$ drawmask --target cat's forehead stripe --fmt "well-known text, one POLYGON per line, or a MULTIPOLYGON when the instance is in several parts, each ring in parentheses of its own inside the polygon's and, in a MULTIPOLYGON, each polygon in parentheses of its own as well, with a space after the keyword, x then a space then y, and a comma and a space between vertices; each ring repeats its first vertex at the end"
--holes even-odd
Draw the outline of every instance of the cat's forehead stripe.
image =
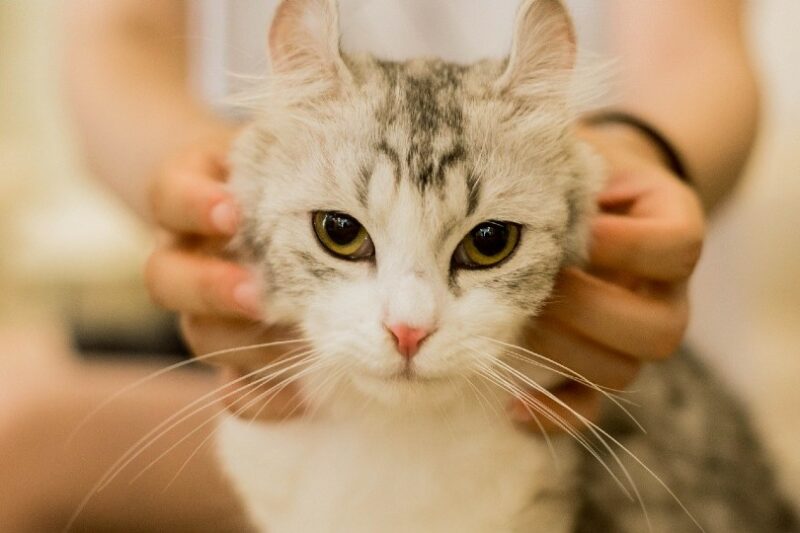
POLYGON ((391 147, 385 139, 383 139, 376 145, 376 151, 380 154, 385 156, 392 163, 394 176, 397 183, 400 180, 402 171, 400 156, 395 149, 391 147))
POLYGON ((480 182, 472 171, 468 171, 466 175, 466 180, 468 192, 467 205, 467 215, 469 216, 473 214, 477 208, 480 200, 480 182))
MULTIPOLYGON (((382 72, 388 87, 385 104, 378 112, 378 119, 384 128, 384 137, 377 146, 377 151, 387 156, 394 165, 395 178, 399 181, 404 174, 424 193, 430 189, 442 193, 446 186, 446 177, 448 169, 467 160, 467 151, 465 147, 462 81, 467 67, 436 61, 414 62, 404 64, 378 61, 378 65, 382 72), (392 146, 386 139, 387 132, 398 133, 398 129, 405 130, 399 132, 402 146, 392 146), (401 167, 401 154, 402 158, 405 168, 401 167)), ((465 169, 468 193, 465 199, 467 214, 471 214, 476 210, 480 195, 480 184, 472 173, 465 169)))

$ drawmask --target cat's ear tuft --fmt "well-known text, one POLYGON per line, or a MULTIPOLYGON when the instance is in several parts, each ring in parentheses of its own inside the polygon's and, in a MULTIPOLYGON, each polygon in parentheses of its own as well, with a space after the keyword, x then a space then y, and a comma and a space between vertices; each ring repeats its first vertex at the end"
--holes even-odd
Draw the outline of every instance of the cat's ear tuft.
POLYGON ((283 0, 278 7, 269 32, 268 48, 272 71, 279 75, 291 75, 309 78, 309 81, 328 81, 349 79, 350 74, 342 58, 339 45, 340 37, 338 18, 338 9, 336 0, 283 0))
POLYGON ((574 29, 570 16, 560 0, 525 0, 518 11, 513 39, 507 67, 497 82, 496 87, 499 91, 523 94, 528 93, 536 93, 550 85, 549 90, 563 91, 574 68, 576 59, 576 42, 574 29))

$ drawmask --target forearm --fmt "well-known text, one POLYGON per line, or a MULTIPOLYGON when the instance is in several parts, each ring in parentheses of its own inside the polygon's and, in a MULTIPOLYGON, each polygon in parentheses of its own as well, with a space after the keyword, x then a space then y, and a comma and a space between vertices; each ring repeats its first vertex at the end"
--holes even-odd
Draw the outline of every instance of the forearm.
POLYGON ((192 94, 188 83, 184 1, 178 0, 72 0, 66 4, 66 49, 65 72, 68 95, 89 163, 93 171, 112 186, 139 214, 148 216, 147 181, 168 154, 198 139, 226 134, 227 125, 217 117, 192 94))
POLYGON ((699 3, 695 0, 671 0, 667 2, 643 2, 639 0, 613 0, 612 9, 614 54, 620 58, 619 106, 655 125, 677 148, 683 157, 695 186, 707 208, 712 208, 733 187, 745 163, 754 139, 758 116, 758 92, 748 53, 743 21, 744 8, 742 0, 725 0, 699 3))
MULTIPOLYGON (((74 430, 96 406, 130 383, 142 378, 157 369, 116 364, 78 366, 75 376, 61 388, 43 397, 27 411, 24 423, 14 431, 13 438, 3 440, 0 451, 6 458, 0 477, 1 522, 14 524, 21 531, 61 530, 69 518, 108 470, 135 443, 163 421, 212 389, 215 381, 211 374, 179 371, 133 389, 90 418, 82 429, 68 442, 74 430)), ((213 443, 207 439, 216 428, 215 417, 223 411, 210 397, 208 402, 186 411, 187 419, 152 442, 152 446, 133 459, 106 488, 91 496, 74 525, 79 530, 170 531, 243 531, 244 525, 234 500, 214 460, 213 443), (136 481, 131 481, 149 465, 153 466, 136 481)))

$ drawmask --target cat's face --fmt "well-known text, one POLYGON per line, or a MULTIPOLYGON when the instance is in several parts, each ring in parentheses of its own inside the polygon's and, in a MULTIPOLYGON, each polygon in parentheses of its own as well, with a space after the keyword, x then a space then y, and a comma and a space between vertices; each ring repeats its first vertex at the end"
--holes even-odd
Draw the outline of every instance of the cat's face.
POLYGON ((338 53, 334 5, 324 0, 285 1, 274 22, 271 37, 275 84, 260 121, 242 138, 236 151, 234 185, 244 206, 245 224, 241 242, 265 277, 268 318, 299 324, 326 360, 365 393, 385 397, 388 389, 450 387, 504 353, 502 342, 513 341, 525 321, 547 301, 560 265, 582 254, 585 217, 594 180, 587 155, 575 140, 555 61, 572 62, 569 24, 557 1, 537 0, 523 8, 509 65, 488 62, 464 68, 428 59, 401 64, 381 62, 369 57, 343 58, 338 53), (562 40, 546 46, 528 41, 533 22, 541 38, 552 32, 562 40))

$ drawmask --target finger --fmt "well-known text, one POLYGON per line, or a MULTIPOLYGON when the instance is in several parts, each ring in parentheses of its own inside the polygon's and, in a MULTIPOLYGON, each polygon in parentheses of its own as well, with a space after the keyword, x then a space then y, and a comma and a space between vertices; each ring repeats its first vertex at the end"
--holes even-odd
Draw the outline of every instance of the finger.
POLYGON ((269 381, 262 383, 256 383, 255 378, 243 378, 243 372, 227 369, 222 372, 222 381, 228 385, 222 390, 220 398, 227 410, 236 416, 245 420, 257 420, 263 422, 271 422, 287 420, 302 415, 305 409, 297 386, 293 384, 284 385, 274 381, 269 381))
POLYGON ((180 249, 172 248, 163 248, 154 252, 150 257, 146 266, 145 279, 151 296, 156 303, 165 308, 186 313, 203 315, 218 314, 225 316, 244 316, 257 320, 261 318, 262 308, 260 291, 256 282, 248 271, 237 265, 214 257, 192 254, 180 249))
POLYGON ((264 324, 235 318, 222 318, 214 316, 181 315, 180 327, 184 338, 199 361, 207 364, 245 369, 255 369, 288 355, 300 353, 307 348, 293 329, 282 326, 268 326, 264 324))
POLYGON ((544 311, 545 316, 553 319, 600 344, 618 352, 645 359, 662 359, 671 355, 682 340, 688 321, 688 306, 683 291, 677 290, 674 295, 655 297, 630 291, 574 268, 567 268, 562 271, 553 294, 553 300, 544 311))
POLYGON ((205 315, 180 314, 180 330, 193 355, 200 361, 206 364, 244 368, 255 367, 263 361, 260 353, 248 349, 237 350, 237 348, 263 343, 261 324, 244 319, 205 315))
POLYGON ((685 280, 691 275, 699 259, 703 241, 703 228, 701 220, 687 219, 680 221, 641 218, 612 214, 599 214, 591 224, 592 236, 590 251, 590 260, 593 266, 625 272, 652 280, 665 281, 685 280))
MULTIPOLYGON (((619 391, 627 387, 637 376, 642 365, 641 361, 602 346, 555 321, 540 318, 535 326, 528 329, 525 336, 526 343, 534 352, 548 358, 551 362, 542 362, 556 372, 565 373, 572 376, 572 381, 587 381, 592 385, 605 389, 619 391)), ((531 355, 531 366, 541 361, 531 355)))
POLYGON ((160 178, 154 184, 151 191, 151 208, 157 223, 164 228, 174 232, 204 235, 232 235, 236 230, 239 220, 238 212, 233 198, 223 185, 222 180, 227 171, 224 166, 209 158, 205 160, 173 163, 164 170, 160 178))
POLYGON ((514 399, 510 407, 510 415, 512 419, 523 427, 534 432, 562 433, 571 430, 582 431, 586 429, 586 420, 593 422, 597 421, 601 412, 602 396, 597 392, 574 383, 566 383, 552 392, 557 400, 540 393, 531 394, 531 399, 525 401, 514 399))

